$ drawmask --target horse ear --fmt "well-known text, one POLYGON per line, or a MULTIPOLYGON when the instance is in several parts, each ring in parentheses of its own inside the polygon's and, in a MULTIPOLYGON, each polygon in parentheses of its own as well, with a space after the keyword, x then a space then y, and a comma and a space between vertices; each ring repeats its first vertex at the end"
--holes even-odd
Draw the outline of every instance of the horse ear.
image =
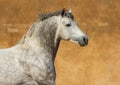
POLYGON ((65 12, 65 7, 62 11, 61 16, 62 14, 62 18, 64 16, 65 12))
POLYGON ((70 8, 69 13, 72 13, 72 10, 70 8))

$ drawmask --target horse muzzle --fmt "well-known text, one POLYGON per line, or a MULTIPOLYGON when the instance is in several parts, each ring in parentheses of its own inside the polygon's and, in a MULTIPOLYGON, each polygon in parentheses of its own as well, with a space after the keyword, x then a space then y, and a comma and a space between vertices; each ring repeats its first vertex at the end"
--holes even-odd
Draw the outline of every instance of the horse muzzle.
POLYGON ((88 37, 86 36, 84 36, 79 39, 81 40, 78 40, 78 42, 80 46, 84 46, 88 44, 88 37))

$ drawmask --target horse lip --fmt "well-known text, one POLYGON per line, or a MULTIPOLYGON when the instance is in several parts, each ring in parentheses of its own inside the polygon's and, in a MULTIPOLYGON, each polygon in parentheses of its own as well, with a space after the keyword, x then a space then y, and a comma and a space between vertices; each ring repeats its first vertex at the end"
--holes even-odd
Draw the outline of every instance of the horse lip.
POLYGON ((79 44, 77 40, 75 40, 69 39, 69 41, 74 43, 79 44))
POLYGON ((89 43, 87 41, 87 43, 80 40, 78 40, 68 39, 69 41, 80 45, 82 47, 83 47, 89 43))
POLYGON ((82 48, 83 46, 84 48, 85 44, 79 42, 79 44, 82 48))
POLYGON ((78 42, 81 47, 83 47, 87 45, 89 43, 87 43, 80 41, 78 42))

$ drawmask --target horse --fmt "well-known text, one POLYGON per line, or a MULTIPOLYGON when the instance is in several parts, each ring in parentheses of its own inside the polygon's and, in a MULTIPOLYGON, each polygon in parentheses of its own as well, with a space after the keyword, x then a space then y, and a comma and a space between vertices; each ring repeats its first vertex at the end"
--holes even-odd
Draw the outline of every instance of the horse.
POLYGON ((55 58, 60 42, 61 39, 76 43, 80 45, 80 46, 84 46, 88 44, 88 38, 80 29, 76 23, 74 19, 74 17, 71 11, 66 9, 56 11, 42 14, 41 14, 39 19, 31 25, 29 29, 18 42, 17 44, 9 48, 0 49, 0 85, 56 85, 55 83, 56 75, 54 63, 55 58))

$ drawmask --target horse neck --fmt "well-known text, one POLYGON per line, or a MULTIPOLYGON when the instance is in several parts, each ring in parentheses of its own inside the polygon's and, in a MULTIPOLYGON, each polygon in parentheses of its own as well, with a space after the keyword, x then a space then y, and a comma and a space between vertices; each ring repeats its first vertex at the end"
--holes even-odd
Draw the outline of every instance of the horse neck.
POLYGON ((52 18, 50 19, 49 19, 45 21, 44 20, 42 26, 38 32, 40 32, 38 34, 40 42, 40 45, 42 45, 46 51, 50 53, 50 55, 51 53, 53 57, 55 57, 59 44, 60 40, 58 37, 57 40, 54 39, 56 39, 55 35, 56 37, 56 33, 58 25, 54 20, 54 23, 52 18), (56 42, 54 41, 58 41, 56 42))
MULTIPOLYGON (((47 52, 46 55, 48 56, 52 56, 50 57, 55 58, 57 50, 58 50, 60 39, 58 38, 55 40, 56 33, 58 25, 57 22, 59 20, 56 20, 56 22, 52 20, 52 17, 51 19, 47 19, 43 21, 37 22, 37 25, 36 23, 32 25, 32 26, 27 33, 27 35, 29 35, 28 39, 26 39, 26 45, 30 45, 28 46, 33 45, 30 47, 35 48, 41 49, 45 52, 47 52), (34 31, 34 33, 29 33, 32 31, 34 31)), ((23 41, 22 38, 21 41, 23 41)))

